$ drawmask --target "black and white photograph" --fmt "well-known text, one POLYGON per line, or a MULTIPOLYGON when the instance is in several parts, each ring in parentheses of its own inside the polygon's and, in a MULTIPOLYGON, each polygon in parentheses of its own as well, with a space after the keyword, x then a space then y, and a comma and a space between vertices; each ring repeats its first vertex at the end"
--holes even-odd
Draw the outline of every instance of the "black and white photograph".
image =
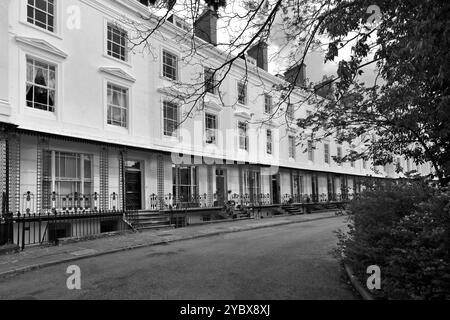
POLYGON ((450 1, 439 0, 0 0, 0 302, 48 300, 77 301, 146 301, 162 309, 167 319, 282 319, 282 302, 298 311, 304 301, 425 300, 450 300, 450 1))

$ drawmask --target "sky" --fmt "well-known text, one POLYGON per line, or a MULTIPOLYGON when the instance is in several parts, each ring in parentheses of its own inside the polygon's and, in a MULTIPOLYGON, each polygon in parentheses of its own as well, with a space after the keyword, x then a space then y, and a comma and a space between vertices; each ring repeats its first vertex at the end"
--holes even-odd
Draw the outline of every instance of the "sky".
MULTIPOLYGON (((333 61, 324 63, 325 50, 317 50, 313 52, 309 52, 306 58, 306 76, 308 80, 314 83, 320 83, 324 76, 335 76, 339 61, 343 59, 349 59, 351 51, 349 46, 339 50, 339 56, 333 61)), ((279 55, 273 55, 278 52, 278 48, 286 43, 281 28, 281 14, 278 14, 271 29, 272 36, 269 45, 269 72, 273 74, 283 74, 286 69, 286 59, 279 55)), ((218 41, 224 43, 230 42, 230 34, 238 34, 241 30, 246 21, 241 21, 233 20, 232 25, 226 25, 224 19, 219 19, 218 24, 218 41)), ((243 15, 247 12, 240 5, 240 1, 230 1, 224 11, 223 15, 233 15, 237 13, 243 15)), ((366 85, 373 85, 376 77, 374 66, 370 66, 363 69, 364 73, 360 76, 360 80, 366 83, 366 85)), ((175 9, 177 16, 183 16, 188 10, 180 6, 175 9)))

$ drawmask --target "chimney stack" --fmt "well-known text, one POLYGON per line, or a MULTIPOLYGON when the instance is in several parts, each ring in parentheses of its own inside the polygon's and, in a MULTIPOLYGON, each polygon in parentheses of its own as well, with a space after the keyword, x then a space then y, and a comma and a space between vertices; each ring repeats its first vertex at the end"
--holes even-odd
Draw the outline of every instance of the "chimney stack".
POLYGON ((194 24, 194 31, 195 35, 205 41, 217 46, 217 27, 218 15, 216 11, 210 8, 207 8, 194 24))
POLYGON ((250 57, 254 58, 257 62, 257 66, 262 69, 266 71, 268 71, 268 46, 266 42, 262 41, 260 41, 249 49, 247 53, 250 57))
POLYGON ((299 87, 305 87, 306 83, 306 66, 307 65, 303 64, 302 65, 298 65, 294 66, 286 71, 285 74, 285 79, 292 84, 299 87))

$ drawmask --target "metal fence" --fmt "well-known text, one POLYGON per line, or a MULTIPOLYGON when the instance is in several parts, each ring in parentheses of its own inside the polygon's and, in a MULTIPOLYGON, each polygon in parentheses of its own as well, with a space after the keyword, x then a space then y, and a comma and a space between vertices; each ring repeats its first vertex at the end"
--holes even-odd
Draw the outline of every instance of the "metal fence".
MULTIPOLYGON (((284 194, 275 202, 270 193, 246 194, 238 194, 236 193, 228 195, 228 199, 224 199, 224 201, 233 201, 242 205, 243 206, 265 206, 275 204, 273 203, 280 204, 296 203, 300 204, 309 203, 324 203, 343 202, 352 200, 355 194, 347 193, 333 193, 311 194, 284 194)), ((174 197, 173 194, 167 194, 162 197, 155 194, 150 195, 149 200, 149 205, 150 209, 155 211, 160 210, 194 208, 221 207, 225 203, 218 203, 217 198, 218 200, 217 194, 209 195, 205 193, 203 194, 194 195, 186 199, 174 197)))
POLYGON ((2 222, 4 229, 8 230, 9 237, 8 242, 16 244, 23 249, 26 245, 49 244, 57 244, 58 239, 64 238, 83 237, 104 233, 116 231, 123 231, 131 228, 124 220, 124 212, 120 211, 79 211, 75 212, 59 211, 44 213, 20 213, 14 214, 10 213, 2 218, 2 222))

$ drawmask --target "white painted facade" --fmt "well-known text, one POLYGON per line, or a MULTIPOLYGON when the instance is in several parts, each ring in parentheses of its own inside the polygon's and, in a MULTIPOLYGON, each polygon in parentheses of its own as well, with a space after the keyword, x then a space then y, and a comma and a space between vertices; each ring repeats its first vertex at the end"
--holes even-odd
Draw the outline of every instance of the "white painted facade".
MULTIPOLYGON (((264 93, 282 80, 256 67, 251 67, 248 73, 248 95, 246 105, 237 104, 237 82, 244 76, 244 61, 237 61, 220 88, 225 106, 221 105, 217 95, 208 94, 204 110, 196 112, 180 126, 178 137, 168 137, 163 135, 163 100, 174 100, 173 82, 162 75, 162 51, 167 50, 179 57, 178 76, 183 83, 197 80, 204 67, 216 66, 223 62, 220 51, 212 46, 206 46, 191 61, 182 60, 183 42, 181 38, 182 30, 170 23, 165 23, 157 34, 149 39, 151 54, 139 48, 129 52, 127 62, 107 55, 107 22, 117 23, 124 22, 124 15, 135 20, 139 14, 146 14, 146 8, 134 0, 55 0, 55 31, 50 32, 27 21, 27 1, 2 0, 0 16, 0 123, 15 125, 19 133, 16 138, 20 143, 20 204, 14 204, 16 210, 41 210, 44 194, 39 185, 43 181, 38 167, 41 145, 45 145, 44 150, 91 155, 92 185, 89 193, 108 193, 107 210, 113 207, 112 194, 118 194, 118 207, 124 191, 121 187, 119 153, 125 150, 125 160, 140 162, 141 196, 139 208, 149 210, 155 207, 153 195, 166 197, 173 192, 173 155, 184 154, 245 162, 253 165, 261 175, 257 190, 259 194, 269 194, 269 203, 286 201, 294 192, 292 178, 293 172, 303 176, 303 194, 312 194, 312 175, 317 175, 318 194, 328 193, 327 175, 331 174, 335 184, 333 193, 339 193, 343 179, 347 179, 351 194, 356 177, 397 177, 392 168, 376 173, 371 169, 371 164, 358 161, 353 166, 349 163, 339 165, 330 158, 336 155, 338 146, 334 141, 329 141, 330 163, 325 163, 323 143, 316 146, 313 161, 309 160, 305 147, 296 146, 295 158, 289 157, 288 135, 295 135, 295 129, 287 129, 283 121, 275 119, 269 124, 249 124, 249 151, 238 149, 237 127, 239 121, 256 122, 264 117, 264 93), (55 67, 56 81, 54 113, 27 107, 27 58, 43 61, 55 67), (108 82, 128 90, 128 108, 125 128, 107 123, 108 82), (217 145, 213 146, 205 144, 205 112, 216 114, 218 121, 218 134, 217 145), (107 148, 108 179, 101 179, 101 152, 107 148), (273 152, 269 156, 266 149, 266 129, 273 131, 273 152), (279 193, 274 201, 272 177, 278 175, 279 193), (36 203, 22 201, 22 194, 33 193, 36 203), (79 12, 79 25, 73 18, 79 12), (272 167, 272 172, 260 168, 272 167)), ((208 194, 202 205, 213 205, 218 188, 217 169, 225 169, 224 191, 230 195, 246 193, 241 172, 248 169, 248 165, 228 164, 223 166, 213 165, 211 170, 205 163, 197 165, 197 194, 208 194)), ((296 118, 305 117, 307 108, 294 111, 296 118)), ((181 114, 193 105, 179 103, 181 114)), ((294 94, 293 99, 300 99, 307 93, 299 91, 294 94)), ((132 35, 133 31, 125 22, 121 26, 132 35)), ((344 145, 343 152, 349 147, 344 145)))

